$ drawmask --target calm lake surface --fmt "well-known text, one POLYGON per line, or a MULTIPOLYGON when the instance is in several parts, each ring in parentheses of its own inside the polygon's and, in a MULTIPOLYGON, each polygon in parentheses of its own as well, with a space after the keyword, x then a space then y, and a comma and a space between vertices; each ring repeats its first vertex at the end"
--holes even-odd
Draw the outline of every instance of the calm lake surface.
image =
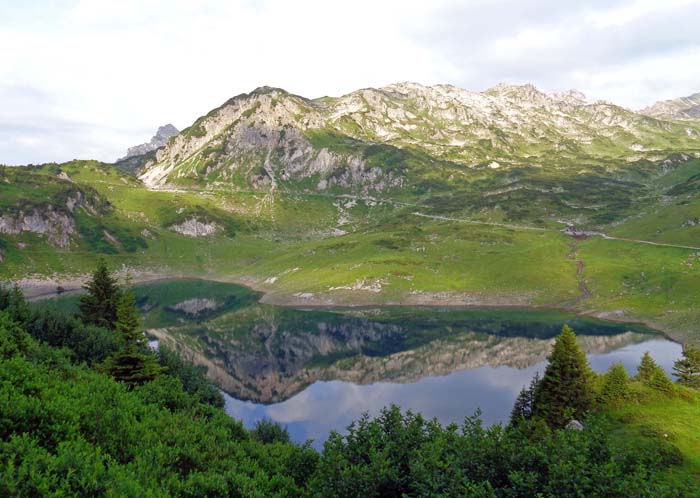
MULTIPOLYGON (((227 412, 251 427, 264 416, 287 426, 295 441, 313 440, 314 447, 321 448, 330 431, 341 431, 365 412, 372 415, 392 403, 446 423, 459 423, 479 409, 484 423, 506 422, 518 392, 538 371, 542 374, 552 341, 565 322, 574 328, 594 370, 601 372, 619 361, 633 374, 643 353, 648 350, 657 362, 669 372, 682 347, 639 325, 606 322, 556 310, 407 308, 403 307, 343 309, 294 309, 257 304, 259 295, 242 286, 198 280, 175 280, 142 285, 135 288, 148 334, 162 346, 177 350, 187 359, 203 367, 225 394, 227 412)), ((66 296, 52 300, 58 307, 74 309, 77 296, 66 296)))

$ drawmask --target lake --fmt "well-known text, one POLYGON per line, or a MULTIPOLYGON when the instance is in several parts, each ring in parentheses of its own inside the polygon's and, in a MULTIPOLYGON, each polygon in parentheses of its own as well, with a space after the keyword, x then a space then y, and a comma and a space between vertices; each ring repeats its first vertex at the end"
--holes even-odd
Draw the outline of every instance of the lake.
MULTIPOLYGON (((608 322, 557 310, 507 309, 469 309, 400 307, 327 309, 297 309, 258 304, 259 294, 241 286, 201 280, 169 280, 136 286, 135 290, 149 336, 163 346, 179 351, 186 359, 202 366, 225 394, 226 411, 252 428, 263 416, 286 425, 295 441, 303 442, 310 438, 318 449, 332 430, 340 431, 364 413, 377 414, 381 408, 392 403, 446 423, 459 423, 479 409, 484 423, 506 422, 518 392, 538 372, 543 373, 552 342, 565 322, 575 330, 594 370, 602 373, 613 363, 622 362, 632 374, 646 350, 668 371, 681 352, 681 346, 640 325, 608 322)), ((63 296, 53 301, 62 308, 74 309, 77 296, 63 296)))

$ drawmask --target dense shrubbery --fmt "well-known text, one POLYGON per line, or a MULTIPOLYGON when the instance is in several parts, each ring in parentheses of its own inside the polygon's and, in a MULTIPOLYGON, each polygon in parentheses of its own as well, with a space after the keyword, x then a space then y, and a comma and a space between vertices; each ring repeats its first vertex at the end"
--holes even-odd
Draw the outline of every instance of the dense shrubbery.
POLYGON ((199 402, 212 405, 221 408, 224 406, 224 398, 216 387, 206 378, 205 373, 201 368, 187 362, 176 352, 166 349, 161 346, 158 351, 158 361, 160 365, 164 367, 168 375, 175 377, 180 381, 183 389, 186 393, 196 398, 199 402))
POLYGON ((253 440, 245 429, 221 410, 205 405, 183 392, 179 380, 166 376, 132 390, 106 376, 69 362, 61 351, 39 345, 4 315, 0 320, 0 342, 3 358, 0 368, 2 395, 0 399, 0 496, 140 496, 298 496, 308 476, 303 473, 304 466, 311 473, 319 456, 312 450, 289 444, 264 445, 253 440))
POLYGON ((448 496, 493 497, 571 496, 602 497, 649 497, 678 496, 673 491, 658 483, 653 475, 658 455, 652 448, 648 454, 634 454, 612 447, 607 440, 604 430, 593 420, 584 431, 553 430, 541 421, 524 421, 515 428, 504 428, 498 425, 485 429, 477 417, 467 418, 463 425, 444 428, 434 421, 426 421, 421 416, 402 412, 394 406, 375 419, 364 418, 352 425, 347 436, 335 434, 327 441, 313 485, 317 496, 357 497, 448 496))
MULTIPOLYGON (((680 462, 682 457, 674 445, 651 442, 626 446, 609 442, 604 419, 568 409, 565 403, 571 387, 582 395, 588 409, 596 402, 609 403, 630 397, 630 379, 617 365, 601 378, 594 379, 568 331, 559 340, 545 376, 524 390, 510 426, 483 428, 477 414, 460 425, 444 426, 393 406, 374 418, 364 417, 350 426, 347 435, 331 434, 321 455, 307 445, 291 444, 287 430, 265 419, 251 432, 225 414, 221 396, 199 370, 174 353, 162 349, 157 355, 145 351, 133 317, 122 309, 112 330, 85 325, 79 319, 51 310, 29 308, 18 290, 0 289, 0 496, 97 496, 396 497, 410 496, 519 497, 541 496, 636 497, 692 496, 690 492, 669 488, 659 480, 660 470, 680 462), (106 361, 132 343, 131 351, 151 356, 165 370, 150 381, 118 382, 102 372, 106 361), (544 421, 554 413, 558 417, 551 426, 562 426, 561 417, 575 414, 586 419, 583 431, 552 429, 544 421), (536 404, 546 398, 557 408, 547 411, 536 404)), ((675 387, 649 357, 640 366, 639 380, 653 387, 664 378, 675 387)), ((122 300, 122 307, 134 308, 127 300, 122 300)))

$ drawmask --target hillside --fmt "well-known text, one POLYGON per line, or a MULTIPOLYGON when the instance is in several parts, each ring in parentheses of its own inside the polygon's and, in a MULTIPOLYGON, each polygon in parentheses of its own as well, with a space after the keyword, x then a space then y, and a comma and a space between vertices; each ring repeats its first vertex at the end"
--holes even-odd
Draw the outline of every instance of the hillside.
POLYGON ((41 280, 52 277, 56 285, 72 286, 99 254, 106 254, 137 278, 180 274, 242 282, 266 293, 264 301, 288 304, 432 304, 554 306, 625 320, 642 320, 680 339, 695 335, 700 310, 693 296, 700 271, 700 121, 653 117, 604 102, 590 102, 578 91, 550 95, 530 86, 500 85, 480 94, 445 85, 429 86, 403 83, 377 89, 364 89, 338 98, 309 99, 266 86, 233 98, 203 116, 158 149, 135 159, 128 166, 138 177, 98 162, 82 161, 27 168, 0 168, 3 194, 0 204, 0 277, 41 280))

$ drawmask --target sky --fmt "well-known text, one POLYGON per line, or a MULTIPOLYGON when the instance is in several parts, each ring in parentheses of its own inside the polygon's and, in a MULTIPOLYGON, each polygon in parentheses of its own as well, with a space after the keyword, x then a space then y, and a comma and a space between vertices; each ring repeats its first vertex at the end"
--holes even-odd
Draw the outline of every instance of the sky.
POLYGON ((262 0, 0 0, 0 164, 21 164, 86 159, 112 161, 125 154, 127 147, 148 141, 159 125, 170 123, 181 129, 233 96, 264 85, 275 86, 306 97, 339 96, 358 89, 408 81, 430 84, 447 83, 480 92, 501 82, 516 84, 531 83, 546 91, 581 90, 591 99, 604 99, 636 110, 657 101, 700 92, 700 37, 696 28, 700 17, 700 0, 461 0, 262 0))

